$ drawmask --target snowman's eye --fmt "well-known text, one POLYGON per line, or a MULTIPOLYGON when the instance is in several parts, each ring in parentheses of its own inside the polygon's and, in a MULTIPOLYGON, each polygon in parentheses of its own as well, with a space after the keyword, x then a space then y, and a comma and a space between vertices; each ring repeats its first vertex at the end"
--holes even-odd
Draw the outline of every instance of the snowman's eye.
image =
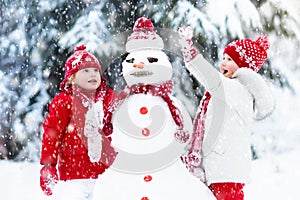
POLYGON ((134 60, 136 59, 132 58, 131 59, 127 59, 126 62, 129 63, 134 63, 134 60))
POLYGON ((147 57, 147 58, 150 63, 157 62, 159 60, 157 58, 151 57, 147 57))

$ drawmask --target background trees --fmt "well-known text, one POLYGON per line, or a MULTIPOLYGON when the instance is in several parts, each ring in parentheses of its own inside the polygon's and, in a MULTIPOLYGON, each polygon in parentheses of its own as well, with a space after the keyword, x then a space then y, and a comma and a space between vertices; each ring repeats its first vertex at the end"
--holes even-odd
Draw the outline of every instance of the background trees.
MULTIPOLYGON (((125 54, 124 43, 128 30, 132 29, 135 20, 142 16, 146 16, 152 20, 156 28, 176 31, 180 27, 190 25, 194 28, 195 42, 205 50, 217 67, 224 46, 234 39, 246 37, 256 39, 258 35, 265 34, 269 36, 271 44, 268 61, 260 72, 270 83, 277 95, 277 100, 279 104, 282 99, 279 95, 283 94, 287 98, 298 98, 299 58, 300 25, 296 20, 299 15, 295 12, 291 12, 288 2, 284 4, 271 0, 229 0, 225 1, 209 0, 131 0, 126 2, 106 0, 96 1, 84 0, 80 1, 72 0, 36 0, 32 1, 0 0, 1 5, 0 20, 0 31, 1 35, 0 48, 0 159, 23 160, 37 160, 39 156, 40 138, 42 133, 41 124, 46 113, 48 104, 51 99, 58 91, 58 86, 63 77, 63 68, 65 61, 77 44, 84 43, 100 60, 112 87, 123 84, 117 82, 116 77, 120 77, 120 71, 116 66, 120 61, 120 55, 125 54)), ((176 93, 193 110, 201 96, 201 92, 195 92, 194 88, 201 87, 182 67, 182 62, 174 52, 169 51, 170 57, 178 73, 174 73, 176 93)), ((279 135, 285 131, 284 126, 276 124, 270 133, 255 137, 254 145, 259 153, 266 150, 258 147, 258 141, 267 141, 271 134, 272 144, 276 145, 280 139, 279 135)), ((274 115, 268 123, 273 124, 279 122, 285 109, 279 109, 278 113, 274 115)), ((171 44, 177 42, 171 38, 167 42, 171 44)))

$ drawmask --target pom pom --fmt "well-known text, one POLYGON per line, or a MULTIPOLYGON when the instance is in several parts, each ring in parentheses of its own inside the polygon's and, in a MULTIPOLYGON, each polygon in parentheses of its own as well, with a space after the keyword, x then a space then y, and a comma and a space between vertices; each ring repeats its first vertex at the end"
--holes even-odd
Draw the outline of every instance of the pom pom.
POLYGON ((190 153, 187 157, 190 164, 194 166, 200 166, 202 159, 201 155, 199 154, 201 153, 194 152, 194 151, 190 153))
POLYGON ((79 51, 85 50, 86 48, 87 47, 83 44, 81 45, 76 47, 74 51, 74 52, 79 51))
POLYGON ((154 27, 150 19, 145 18, 147 17, 142 17, 140 18, 136 21, 136 22, 134 26, 133 31, 144 30, 153 31, 154 27))
POLYGON ((177 142, 181 143, 185 143, 189 140, 190 136, 187 132, 180 129, 181 130, 177 130, 174 134, 174 137, 177 142))
POLYGON ((267 36, 260 36, 256 41, 256 45, 257 43, 260 47, 266 51, 269 49, 270 45, 269 41, 267 36))

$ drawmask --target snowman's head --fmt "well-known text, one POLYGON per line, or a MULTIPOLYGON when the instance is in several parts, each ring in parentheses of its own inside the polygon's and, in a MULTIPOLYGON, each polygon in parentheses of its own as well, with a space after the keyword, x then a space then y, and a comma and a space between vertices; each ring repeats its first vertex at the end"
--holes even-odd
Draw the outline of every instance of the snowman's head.
POLYGON ((130 85, 139 83, 152 84, 159 84, 166 81, 170 80, 172 77, 172 66, 167 55, 162 51, 164 43, 161 37, 154 31, 154 27, 151 21, 145 17, 140 17, 135 23, 133 28, 133 32, 128 38, 126 44, 126 51, 129 53, 123 62, 122 61, 123 76, 127 84, 130 85))
POLYGON ((172 66, 167 55, 163 51, 159 50, 151 49, 146 49, 144 50, 140 50, 134 51, 128 54, 124 61, 122 62, 122 66, 123 76, 127 84, 130 85, 139 83, 152 84, 159 84, 166 81, 170 80, 172 77, 172 66))

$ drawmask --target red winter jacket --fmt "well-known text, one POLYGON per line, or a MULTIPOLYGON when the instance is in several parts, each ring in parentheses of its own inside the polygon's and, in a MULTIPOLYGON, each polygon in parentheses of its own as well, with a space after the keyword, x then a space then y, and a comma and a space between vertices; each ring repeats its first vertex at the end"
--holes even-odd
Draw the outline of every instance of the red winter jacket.
MULTIPOLYGON (((83 106, 82 100, 78 96, 74 95, 72 89, 70 89, 55 96, 50 105, 49 110, 49 114, 47 115, 43 124, 44 132, 42 139, 42 144, 40 164, 57 166, 60 180, 81 179, 97 178, 99 174, 102 174, 108 166, 100 162, 92 163, 89 158, 87 147, 87 140, 83 134, 85 119, 85 115, 87 111, 87 108, 83 106)), ((102 93, 103 101, 104 115, 109 114, 108 109, 109 106, 115 98, 115 93, 113 90, 104 87, 97 93, 102 93)), ((108 137, 102 136, 102 154, 106 151, 108 156, 115 155, 115 153, 110 145, 111 139, 108 137)), ((110 122, 111 116, 108 116, 108 122, 110 122)))

